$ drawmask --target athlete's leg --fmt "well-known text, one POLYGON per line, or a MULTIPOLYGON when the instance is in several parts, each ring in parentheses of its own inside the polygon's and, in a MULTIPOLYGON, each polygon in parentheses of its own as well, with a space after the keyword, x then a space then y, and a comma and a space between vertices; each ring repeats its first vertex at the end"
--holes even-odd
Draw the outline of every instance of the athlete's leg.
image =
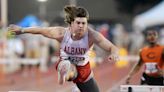
POLYGON ((66 60, 62 60, 64 61, 60 61, 57 67, 58 74, 58 78, 59 84, 63 84, 64 83, 66 78, 66 74, 68 73, 70 66, 70 62, 66 60))
POLYGON ((58 78, 59 84, 62 84, 66 81, 70 81, 74 80, 77 76, 77 72, 75 66, 72 64, 71 64, 69 60, 62 60, 64 61, 60 61, 60 63, 59 63, 57 68, 58 72, 58 78))
POLYGON ((163 86, 164 85, 163 81, 164 79, 161 75, 161 77, 153 77, 146 75, 148 74, 143 73, 143 75, 141 79, 141 85, 146 85, 144 84, 149 85, 154 85, 163 86))
POLYGON ((149 81, 147 75, 144 73, 143 72, 141 79, 141 83, 139 84, 144 85, 148 85, 149 81))
POLYGON ((161 76, 159 77, 150 77, 150 84, 148 85, 150 85, 163 86, 163 77, 161 76))
POLYGON ((91 78, 91 79, 84 83, 76 83, 77 87, 79 88, 81 92, 99 92, 99 89, 97 84, 94 78, 91 78))

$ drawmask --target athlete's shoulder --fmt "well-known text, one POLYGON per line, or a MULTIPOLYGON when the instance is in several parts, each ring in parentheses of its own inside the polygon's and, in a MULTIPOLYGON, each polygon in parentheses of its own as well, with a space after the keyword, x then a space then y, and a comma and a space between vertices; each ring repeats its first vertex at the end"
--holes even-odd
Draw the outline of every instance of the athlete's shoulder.
POLYGON ((158 47, 163 48, 164 48, 164 46, 159 44, 157 44, 158 47))
POLYGON ((93 30, 94 32, 93 28, 89 27, 87 28, 89 35, 93 34, 93 30))
POLYGON ((90 39, 94 42, 100 42, 102 38, 101 34, 92 28, 90 27, 88 27, 88 33, 89 39, 90 39))
POLYGON ((88 27, 88 32, 89 36, 94 37, 99 37, 100 33, 95 30, 91 27, 88 27))

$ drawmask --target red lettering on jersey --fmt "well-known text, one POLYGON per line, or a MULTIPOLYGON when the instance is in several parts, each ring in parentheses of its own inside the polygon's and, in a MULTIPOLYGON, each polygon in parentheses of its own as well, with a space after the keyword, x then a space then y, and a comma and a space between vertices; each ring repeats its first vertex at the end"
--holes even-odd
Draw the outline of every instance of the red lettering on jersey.
POLYGON ((69 47, 65 46, 64 50, 67 54, 76 55, 81 55, 85 54, 87 49, 85 48, 81 48, 77 47, 79 48, 73 47, 69 47))

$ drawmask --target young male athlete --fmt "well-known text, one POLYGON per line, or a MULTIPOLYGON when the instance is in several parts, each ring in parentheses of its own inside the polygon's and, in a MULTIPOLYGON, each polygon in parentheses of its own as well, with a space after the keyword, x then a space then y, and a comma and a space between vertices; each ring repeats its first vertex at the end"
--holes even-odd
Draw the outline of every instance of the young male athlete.
POLYGON ((153 29, 149 29, 148 31, 147 29, 146 35, 146 39, 148 43, 148 46, 145 46, 145 47, 141 49, 140 54, 140 59, 139 61, 134 67, 129 74, 127 79, 126 81, 128 84, 131 77, 132 76, 140 69, 143 64, 144 66, 144 70, 143 74, 141 78, 141 85, 145 85, 143 84, 150 85, 164 85, 163 81, 164 79, 163 72, 162 68, 164 63, 164 47, 158 44, 157 41, 158 35, 157 31, 153 29))
POLYGON ((99 92, 99 89, 96 82, 93 77, 89 62, 87 53, 93 45, 94 44, 98 45, 100 47, 105 50, 109 52, 109 55, 108 60, 111 61, 117 61, 118 57, 118 53, 117 55, 118 50, 115 45, 114 45, 100 34, 94 30, 90 27, 88 27, 88 21, 89 15, 86 9, 82 8, 83 7, 70 6, 66 6, 64 7, 65 17, 65 22, 68 23, 68 27, 63 27, 59 26, 55 27, 42 27, 44 28, 38 27, 34 27, 24 28, 24 29, 20 27, 15 25, 11 25, 8 29, 12 32, 14 32, 17 34, 27 33, 36 34, 40 34, 46 37, 50 38, 55 39, 60 42, 60 59, 57 65, 59 83, 62 84, 66 81, 64 80, 70 80, 74 82, 80 90, 82 92, 99 92))

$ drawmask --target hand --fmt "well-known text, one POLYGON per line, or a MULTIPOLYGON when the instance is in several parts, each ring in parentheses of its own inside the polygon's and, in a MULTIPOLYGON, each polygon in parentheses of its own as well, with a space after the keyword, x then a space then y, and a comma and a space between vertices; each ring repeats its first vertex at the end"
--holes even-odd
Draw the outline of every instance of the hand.
POLYGON ((112 54, 108 56, 108 61, 114 61, 115 62, 120 60, 119 56, 116 54, 112 54))
POLYGON ((126 84, 129 84, 130 82, 131 76, 129 74, 128 77, 126 79, 126 84))
POLYGON ((162 70, 160 70, 158 71, 160 75, 164 75, 164 71, 162 70))
POLYGON ((22 33, 22 27, 12 24, 10 26, 9 24, 8 30, 10 34, 15 34, 17 35, 22 33), (11 32, 12 33, 10 33, 10 32, 11 32))

